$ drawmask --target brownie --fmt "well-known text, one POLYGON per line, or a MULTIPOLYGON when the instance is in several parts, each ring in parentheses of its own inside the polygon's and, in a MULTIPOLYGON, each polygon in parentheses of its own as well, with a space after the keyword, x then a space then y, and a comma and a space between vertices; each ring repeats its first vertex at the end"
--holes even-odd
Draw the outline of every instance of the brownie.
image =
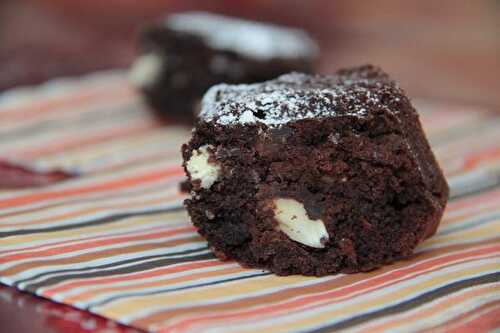
POLYGON ((164 20, 144 29, 139 40, 140 55, 133 64, 130 74, 131 83, 142 91, 145 101, 164 118, 181 123, 192 124, 198 112, 201 98, 208 88, 217 83, 250 83, 268 80, 293 70, 308 72, 312 71, 313 62, 317 53, 316 43, 302 30, 200 12, 189 12, 171 15, 164 20))
POLYGON ((187 178, 179 183, 178 189, 180 193, 190 193, 192 189, 191 183, 187 178))
POLYGON ((348 273, 366 271, 411 255, 418 244, 435 233, 448 198, 448 186, 425 137, 417 113, 403 91, 386 73, 372 65, 337 71, 333 76, 314 76, 297 73, 286 74, 268 82, 245 85, 220 84, 211 88, 204 97, 200 116, 190 141, 182 147, 185 171, 191 184, 191 196, 185 203, 193 224, 220 258, 236 260, 245 266, 263 268, 280 275, 299 274, 320 276, 340 272, 348 273))

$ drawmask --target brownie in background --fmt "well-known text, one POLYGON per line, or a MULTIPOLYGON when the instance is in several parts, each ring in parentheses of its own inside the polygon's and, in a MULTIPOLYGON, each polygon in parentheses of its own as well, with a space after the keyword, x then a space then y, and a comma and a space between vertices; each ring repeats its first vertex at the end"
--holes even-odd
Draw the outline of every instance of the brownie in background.
POLYGON ((141 53, 133 65, 130 74, 131 82, 143 92, 146 101, 163 117, 170 120, 191 124, 195 121, 199 108, 199 103, 206 90, 216 83, 249 83, 267 80, 291 71, 311 72, 318 48, 315 42, 302 30, 234 18, 202 12, 188 12, 170 16, 145 29, 142 33, 139 42, 141 53))

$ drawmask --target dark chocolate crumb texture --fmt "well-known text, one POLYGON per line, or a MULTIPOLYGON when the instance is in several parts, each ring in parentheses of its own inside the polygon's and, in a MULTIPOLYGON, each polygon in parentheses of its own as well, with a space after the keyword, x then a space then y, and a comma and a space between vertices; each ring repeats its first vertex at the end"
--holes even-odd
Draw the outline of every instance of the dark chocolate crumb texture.
POLYGON ((320 276, 333 273, 366 271, 411 255, 418 244, 435 233, 447 202, 448 186, 425 137, 416 112, 402 90, 380 69, 370 66, 342 70, 332 76, 315 76, 293 73, 263 83, 244 85, 218 85, 211 88, 204 97, 200 116, 191 140, 182 147, 184 165, 191 187, 191 198, 184 201, 194 225, 221 259, 234 259, 246 266, 264 268, 281 275, 299 274, 320 276))
POLYGON ((192 124, 195 120, 201 98, 208 88, 217 83, 248 83, 264 81, 294 70, 306 72, 311 72, 317 52, 317 45, 304 31, 296 29, 201 12, 189 12, 174 15, 145 29, 140 36, 139 45, 141 54, 133 64, 130 74, 131 82, 143 92, 146 101, 161 115, 170 120, 192 124))

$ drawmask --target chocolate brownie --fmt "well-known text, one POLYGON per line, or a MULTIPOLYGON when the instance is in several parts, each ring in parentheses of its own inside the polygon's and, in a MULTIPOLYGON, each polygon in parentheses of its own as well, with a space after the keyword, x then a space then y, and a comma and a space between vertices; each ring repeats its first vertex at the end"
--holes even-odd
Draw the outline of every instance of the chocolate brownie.
POLYGON ((204 95, 200 116, 190 141, 182 147, 185 169, 192 187, 191 196, 185 203, 193 224, 219 257, 234 259, 246 266, 264 268, 280 275, 299 274, 320 276, 333 273, 366 271, 411 255, 418 244, 435 233, 447 202, 448 186, 425 137, 417 113, 403 91, 381 70, 371 65, 338 71, 334 76, 313 76, 294 72, 266 82, 247 85, 216 85, 204 95))
POLYGON ((268 80, 293 70, 311 72, 317 49, 316 43, 303 31, 295 29, 200 12, 190 12, 170 16, 166 19, 145 29, 142 33, 139 41, 141 53, 133 65, 130 74, 131 82, 142 91, 146 101, 166 119, 189 124, 193 123, 199 110, 199 105, 201 98, 208 88, 217 83, 248 83, 268 80))

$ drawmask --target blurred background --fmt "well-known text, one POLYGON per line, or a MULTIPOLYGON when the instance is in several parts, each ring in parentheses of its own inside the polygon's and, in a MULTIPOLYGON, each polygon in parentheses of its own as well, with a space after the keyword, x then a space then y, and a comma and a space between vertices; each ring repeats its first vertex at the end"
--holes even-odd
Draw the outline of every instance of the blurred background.
POLYGON ((330 73, 340 67, 368 63, 379 65, 399 80, 412 97, 424 97, 484 106, 500 110, 500 0, 434 0, 412 1, 384 0, 377 1, 281 0, 218 0, 206 1, 178 0, 0 0, 0 91, 21 85, 37 84, 54 77, 79 75, 96 70, 128 67, 135 54, 134 40, 137 28, 146 22, 169 13, 191 10, 203 10, 302 27, 319 40, 322 50, 319 68, 320 73, 330 73))

